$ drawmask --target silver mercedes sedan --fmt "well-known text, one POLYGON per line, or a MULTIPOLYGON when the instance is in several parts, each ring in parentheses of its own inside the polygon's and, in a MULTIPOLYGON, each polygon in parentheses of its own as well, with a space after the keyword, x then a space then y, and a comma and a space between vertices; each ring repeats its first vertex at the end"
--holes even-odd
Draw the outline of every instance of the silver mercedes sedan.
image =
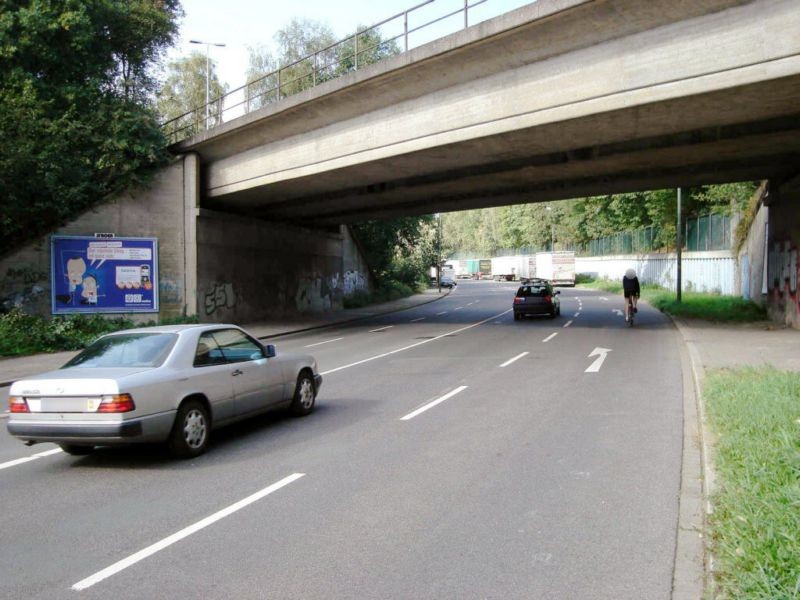
POLYGON ((60 369, 15 382, 9 392, 10 415, 7 425, 9 433, 28 443, 55 442, 68 454, 86 455, 96 446, 166 441, 171 452, 178 457, 196 457, 206 450, 212 430, 285 404, 298 417, 312 412, 322 380, 315 358, 307 355, 278 354, 273 345, 263 345, 253 336, 235 325, 206 324, 151 327, 119 331, 99 338, 60 369))

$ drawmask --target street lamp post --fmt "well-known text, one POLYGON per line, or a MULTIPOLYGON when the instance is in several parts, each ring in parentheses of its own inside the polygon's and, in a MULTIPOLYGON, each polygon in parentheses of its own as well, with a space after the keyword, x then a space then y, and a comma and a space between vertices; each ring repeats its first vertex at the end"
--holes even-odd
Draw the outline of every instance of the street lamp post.
POLYGON ((215 43, 198 40, 190 40, 190 44, 198 44, 206 46, 206 99, 205 103, 206 107, 205 130, 209 128, 209 112, 210 78, 210 46, 223 47, 227 46, 223 43, 215 43))
POLYGON ((553 209, 549 206, 546 206, 546 211, 548 211, 548 215, 550 223, 551 235, 551 244, 550 248, 551 252, 554 251, 554 225, 552 219, 552 215, 551 210, 553 209))
POLYGON ((438 293, 441 293, 441 213, 436 213, 437 225, 437 264, 436 268, 437 276, 437 281, 438 293))

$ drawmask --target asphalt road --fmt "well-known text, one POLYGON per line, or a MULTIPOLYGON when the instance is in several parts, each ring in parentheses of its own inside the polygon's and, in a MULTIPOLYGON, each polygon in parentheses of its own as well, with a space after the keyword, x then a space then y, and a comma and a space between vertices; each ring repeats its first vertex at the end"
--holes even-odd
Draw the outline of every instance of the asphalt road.
POLYGON ((42 444, 29 448, 9 436, 0 423, 0 598, 328 598, 442 598, 665 599, 670 597, 677 525, 682 441, 682 381, 677 334, 663 315, 643 305, 633 329, 613 310, 623 307, 620 298, 584 290, 562 289, 562 316, 514 321, 510 309, 515 288, 512 283, 464 282, 449 297, 417 308, 350 325, 272 340, 280 351, 305 351, 316 355, 325 379, 314 414, 297 420, 278 412, 216 432, 209 453, 190 461, 172 461, 160 447, 103 449, 88 457, 71 457, 42 444), (585 372, 602 357, 589 355, 597 348, 610 349, 596 372, 585 372))

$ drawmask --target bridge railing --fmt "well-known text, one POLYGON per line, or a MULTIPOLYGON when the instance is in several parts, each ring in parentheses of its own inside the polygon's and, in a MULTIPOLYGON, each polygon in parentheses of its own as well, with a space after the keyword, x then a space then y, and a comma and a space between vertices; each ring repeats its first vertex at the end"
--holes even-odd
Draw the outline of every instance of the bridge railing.
MULTIPOLYGON (((170 141, 174 143, 289 96, 379 61, 409 51, 411 37, 424 31, 432 31, 435 26, 441 27, 447 21, 459 21, 456 29, 437 31, 436 39, 470 26, 470 11, 490 0, 456 0, 458 8, 448 10, 416 25, 409 25, 409 17, 418 16, 434 4, 444 5, 448 0, 427 0, 367 28, 358 30, 353 34, 313 53, 249 81, 243 85, 187 112, 165 122, 162 126, 170 141), (397 32, 384 38, 381 30, 393 26, 397 32)), ((450 6, 454 6, 454 0, 449 0, 450 6)))

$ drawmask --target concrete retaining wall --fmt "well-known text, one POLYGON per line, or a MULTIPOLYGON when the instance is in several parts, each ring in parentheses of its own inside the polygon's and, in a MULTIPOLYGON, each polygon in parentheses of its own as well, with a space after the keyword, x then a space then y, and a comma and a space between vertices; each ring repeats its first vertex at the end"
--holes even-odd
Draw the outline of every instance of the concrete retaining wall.
POLYGON ((768 312, 773 320, 784 323, 795 328, 800 328, 800 297, 797 284, 800 273, 800 257, 797 252, 800 245, 800 175, 771 191, 769 202, 769 225, 768 284, 768 312))
POLYGON ((369 289, 369 278, 356 247, 345 228, 340 228, 335 232, 326 232, 248 219, 203 209, 199 213, 197 243, 199 313, 202 321, 243 323, 341 309, 343 297, 359 289, 369 289))
MULTIPOLYGON (((73 221, 55 230, 53 234, 90 236, 97 232, 114 232, 117 236, 154 237, 159 238, 159 280, 160 316, 171 316, 194 312, 194 271, 186 269, 185 239, 191 234, 194 208, 192 199, 197 192, 196 180, 197 160, 194 155, 186 155, 158 173, 151 185, 146 189, 124 194, 80 215, 73 221), (190 199, 188 207, 185 200, 187 193, 190 199)), ((0 300, 5 310, 17 306, 32 314, 50 315, 51 309, 50 245, 49 236, 43 236, 0 260, 0 300)), ((154 312, 140 315, 130 315, 134 320, 143 321, 158 318, 154 312)))
MULTIPOLYGON (((641 283, 657 284, 668 289, 676 290, 677 258, 676 253, 654 254, 624 255, 597 257, 576 257, 576 273, 590 274, 596 277, 610 279, 622 279, 627 268, 635 268, 641 283)), ((682 269, 683 289, 707 292, 715 292, 728 295, 735 295, 736 258, 731 251, 715 251, 711 252, 683 252, 683 265, 682 269)))

